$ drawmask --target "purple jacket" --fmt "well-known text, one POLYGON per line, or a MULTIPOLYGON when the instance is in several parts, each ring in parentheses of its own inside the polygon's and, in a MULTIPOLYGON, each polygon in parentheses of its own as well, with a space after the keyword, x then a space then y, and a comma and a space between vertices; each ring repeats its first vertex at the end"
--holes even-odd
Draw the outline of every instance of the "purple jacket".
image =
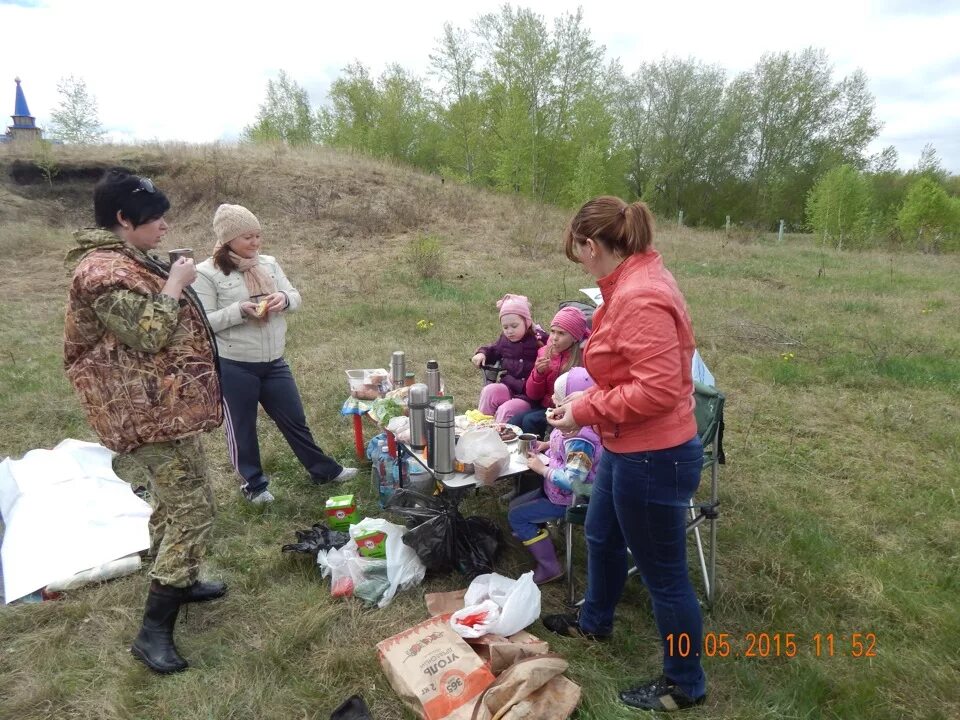
POLYGON ((526 379, 532 370, 542 341, 541 336, 546 334, 538 328, 533 333, 525 335, 520 341, 514 342, 509 341, 502 333, 494 344, 479 347, 475 352, 484 354, 486 358, 486 364, 491 365, 499 361, 504 371, 499 381, 508 387, 513 397, 523 396, 524 392, 526 379))
POLYGON ((592 427, 584 427, 579 430, 578 434, 570 438, 565 438, 561 430, 554 429, 549 436, 549 463, 548 472, 544 479, 544 491, 548 499, 555 505, 570 506, 573 501, 573 493, 554 484, 549 477, 552 472, 563 472, 567 480, 571 481, 576 477, 586 484, 592 484, 595 477, 603 449, 599 436, 592 427))

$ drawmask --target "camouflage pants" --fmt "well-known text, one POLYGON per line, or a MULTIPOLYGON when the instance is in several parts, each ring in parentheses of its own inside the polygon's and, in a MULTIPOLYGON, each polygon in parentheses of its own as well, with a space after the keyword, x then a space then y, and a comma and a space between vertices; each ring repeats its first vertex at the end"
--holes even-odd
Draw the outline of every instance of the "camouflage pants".
POLYGON ((214 514, 214 500, 205 457, 199 435, 171 441, 147 444, 132 451, 129 456, 147 471, 153 510, 150 522, 151 554, 155 559, 149 575, 160 583, 177 587, 186 587, 198 579, 201 562, 206 552, 214 514))

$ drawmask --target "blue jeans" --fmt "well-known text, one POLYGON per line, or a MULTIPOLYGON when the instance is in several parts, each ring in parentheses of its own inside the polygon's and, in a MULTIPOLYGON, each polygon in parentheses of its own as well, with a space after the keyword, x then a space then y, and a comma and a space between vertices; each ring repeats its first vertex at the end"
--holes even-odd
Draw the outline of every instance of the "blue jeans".
POLYGON ((686 532, 689 502, 699 484, 704 453, 698 436, 686 443, 669 449, 631 453, 604 452, 592 488, 585 525, 588 554, 588 575, 586 596, 578 622, 584 631, 602 634, 612 633, 615 608, 620 599, 626 580, 628 546, 650 595, 656 624, 664 645, 663 654, 664 674, 694 699, 705 694, 705 676, 700 661, 702 646, 702 621, 699 604, 687 572, 686 532), (685 658, 677 651, 682 645, 679 636, 686 633, 690 650, 685 658), (672 644, 666 639, 672 634, 672 644))
POLYGON ((513 531, 521 541, 528 541, 535 537, 540 531, 540 524, 559 519, 565 516, 566 510, 565 506, 555 504, 548 499, 542 487, 523 494, 511 501, 508 513, 508 521, 513 531))
POLYGON ((537 403, 534 407, 527 411, 514 416, 508 420, 508 423, 515 425, 521 428, 523 433, 533 433, 539 438, 543 439, 548 426, 546 419, 546 409, 537 403))

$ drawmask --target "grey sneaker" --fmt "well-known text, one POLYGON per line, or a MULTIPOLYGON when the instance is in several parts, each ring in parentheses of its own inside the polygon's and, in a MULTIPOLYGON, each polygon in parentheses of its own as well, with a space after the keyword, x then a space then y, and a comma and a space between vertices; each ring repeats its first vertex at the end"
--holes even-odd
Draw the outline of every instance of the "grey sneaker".
POLYGON ((339 483, 348 481, 356 477, 358 471, 357 468, 349 467, 344 467, 338 475, 330 481, 339 483))
POLYGON ((265 489, 254 495, 244 492, 244 495, 249 502, 254 505, 261 505, 271 503, 276 499, 267 489, 265 489))

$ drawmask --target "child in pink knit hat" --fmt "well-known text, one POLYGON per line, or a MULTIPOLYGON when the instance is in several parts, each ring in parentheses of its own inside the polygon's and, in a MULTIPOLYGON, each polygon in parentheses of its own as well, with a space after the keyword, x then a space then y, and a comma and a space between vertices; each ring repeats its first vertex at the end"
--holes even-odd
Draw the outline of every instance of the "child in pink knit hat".
POLYGON ((530 404, 529 408, 508 418, 507 422, 520 427, 524 433, 532 433, 542 438, 547 428, 546 409, 553 406, 554 383, 559 376, 574 367, 582 365, 581 345, 589 336, 590 332, 586 318, 582 311, 574 307, 564 307, 557 312, 551 322, 549 342, 539 350, 533 369, 527 377, 524 393, 530 404))
POLYGON ((524 396, 525 382, 533 368, 538 351, 547 338, 543 330, 533 323, 530 304, 526 296, 507 293, 497 303, 502 333, 494 343, 479 347, 472 358, 473 363, 477 368, 501 363, 502 373, 498 382, 488 384, 483 388, 478 405, 479 410, 485 414, 494 415, 498 422, 504 422, 506 418, 532 407, 524 396))

